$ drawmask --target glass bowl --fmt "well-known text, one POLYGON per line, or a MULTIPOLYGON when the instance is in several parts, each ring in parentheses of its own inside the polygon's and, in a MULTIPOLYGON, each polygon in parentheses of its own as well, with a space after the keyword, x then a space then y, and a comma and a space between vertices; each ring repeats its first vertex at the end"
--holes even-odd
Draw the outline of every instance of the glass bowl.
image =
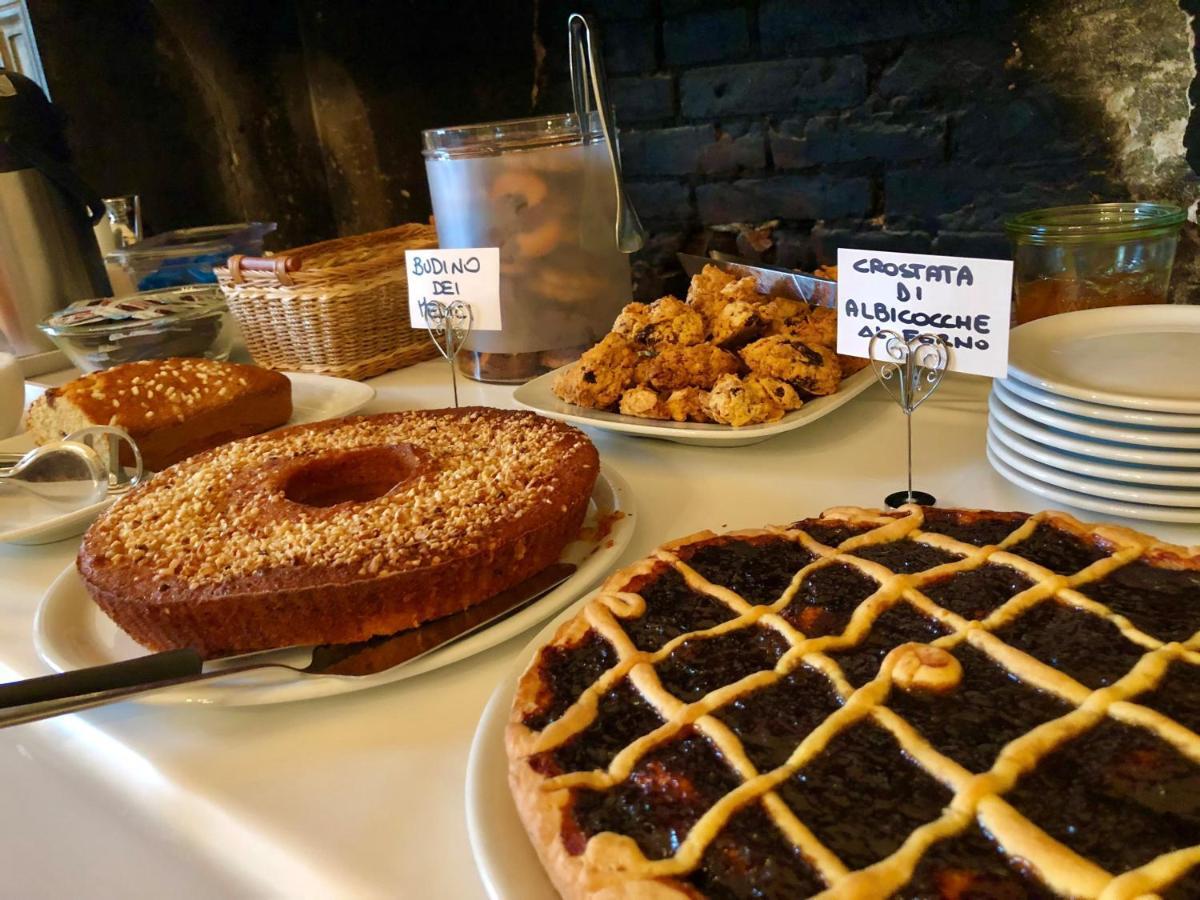
POLYGON ((78 301, 44 320, 38 327, 84 372, 98 371, 125 362, 173 357, 201 357, 224 360, 228 358, 232 345, 231 325, 223 295, 216 286, 191 285, 141 293, 115 298, 97 298, 78 301))
POLYGON ((1004 226, 1014 246, 1014 324, 1077 309, 1168 302, 1168 287, 1179 234, 1186 213, 1180 208, 1169 204, 1142 202, 1124 202, 1055 207, 1023 213, 1007 221, 1004 226))

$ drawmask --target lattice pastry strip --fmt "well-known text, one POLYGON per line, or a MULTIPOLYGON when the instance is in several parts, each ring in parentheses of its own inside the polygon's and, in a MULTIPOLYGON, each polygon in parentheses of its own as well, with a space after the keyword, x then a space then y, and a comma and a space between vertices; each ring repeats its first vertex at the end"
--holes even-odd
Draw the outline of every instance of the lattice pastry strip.
MULTIPOLYGON (((1173 880, 1195 861, 1191 849, 1164 853, 1117 877, 1050 837, 1001 796, 1076 737, 1089 740, 1101 721, 1122 722, 1162 741, 1194 762, 1200 761, 1200 738, 1165 715, 1130 700, 1156 686, 1170 662, 1200 662, 1178 643, 1165 643, 1081 591, 1106 587, 1112 574, 1145 557, 1190 579, 1196 556, 1123 528, 1084 525, 1058 512, 1034 515, 928 511, 913 507, 892 514, 837 508, 812 523, 718 537, 708 532, 665 545, 653 557, 610 578, 595 601, 559 631, 549 646, 571 651, 594 635, 611 650, 593 679, 551 723, 538 720, 554 679, 546 659, 536 658, 521 682, 508 735, 513 793, 549 872, 563 894, 575 896, 600 888, 630 895, 661 892, 705 866, 714 841, 741 811, 756 805, 836 896, 864 896, 897 888, 914 875, 931 846, 984 824, 1009 851, 1019 847, 1049 885, 1086 896, 1132 896, 1173 880), (895 850, 854 872, 789 805, 779 791, 847 735, 881 728, 915 766, 951 793, 942 814, 914 826, 895 850), (973 772, 944 754, 905 718, 884 705, 896 690, 938 690, 938 680, 962 667, 954 656, 962 647, 1074 708, 1008 741, 987 771, 973 772), (575 790, 611 792, 665 782, 682 792, 685 807, 705 787, 686 776, 663 771, 662 753, 680 745, 713 747, 729 788, 696 806, 662 857, 649 859, 632 838, 605 830, 588 839, 574 818, 575 790), (1097 691, 1005 642, 997 635, 1048 603, 1113 628, 1136 649, 1139 660, 1129 673, 1097 691), (722 719, 726 709, 787 685, 800 670, 821 673, 842 704, 802 736, 782 763, 760 772, 734 729, 722 719), (630 684, 661 724, 633 737, 602 769, 534 772, 534 763, 586 738, 606 721, 597 717, 598 702, 619 684, 630 684), (640 649, 625 629, 651 614, 641 592, 668 571, 678 580, 677 597, 708 605, 707 617, 724 619, 696 630, 684 627, 652 649, 640 649), (920 645, 906 644, 888 654, 875 677, 856 688, 841 669, 840 653, 860 652, 887 614, 906 610, 936 623, 945 634, 920 645), (997 565, 1027 585, 979 619, 936 602, 937 586, 997 565), (676 671, 669 678, 680 699, 663 681, 663 670, 728 649, 751 637, 777 648, 725 683, 694 687, 676 671), (857 582, 861 595, 837 632, 793 612, 799 604, 818 605, 809 586, 823 578, 830 584, 857 582), (734 558, 740 568, 729 581, 745 594, 712 580, 734 558), (792 560, 795 573, 782 579, 771 559, 792 560)), ((706 671, 685 666, 682 673, 704 680, 706 671)))

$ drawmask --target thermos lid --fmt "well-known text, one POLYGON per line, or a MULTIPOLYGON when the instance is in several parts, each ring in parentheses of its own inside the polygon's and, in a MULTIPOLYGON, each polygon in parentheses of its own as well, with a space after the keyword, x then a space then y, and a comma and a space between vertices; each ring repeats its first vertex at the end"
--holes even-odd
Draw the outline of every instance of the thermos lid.
POLYGON ((29 155, 21 151, 26 148, 36 151, 37 155, 65 163, 69 158, 59 115, 36 82, 15 72, 0 69, 0 173, 34 167, 29 155))

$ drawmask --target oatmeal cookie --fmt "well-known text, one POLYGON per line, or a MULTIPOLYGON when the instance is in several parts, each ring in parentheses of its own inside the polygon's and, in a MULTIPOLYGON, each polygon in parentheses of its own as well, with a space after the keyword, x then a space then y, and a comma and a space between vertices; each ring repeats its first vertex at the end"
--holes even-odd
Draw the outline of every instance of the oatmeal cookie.
POLYGON ((633 344, 653 347, 668 344, 687 346, 702 343, 705 338, 705 322, 697 311, 675 297, 669 295, 656 300, 652 304, 632 303, 624 307, 613 326, 613 331, 622 334, 633 344))
POLYGON ((795 389, 788 383, 779 379, 752 372, 743 378, 746 383, 757 385, 767 392, 777 404, 781 406, 785 411, 791 411, 801 408, 804 402, 795 389))
POLYGON ((619 410, 621 414, 654 419, 670 419, 671 415, 663 398, 657 391, 644 385, 640 385, 628 389, 620 397, 619 410))
POLYGON ((722 307, 710 323, 712 341, 721 347, 734 348, 741 346, 761 336, 765 328, 765 322, 760 313, 760 307, 742 300, 732 300, 722 307))
POLYGON ((732 281, 721 289, 721 295, 727 303, 739 301, 755 305, 760 304, 767 298, 758 291, 758 282, 754 276, 747 276, 732 281))
POLYGON ((707 265, 691 279, 686 301, 707 320, 714 317, 727 300, 721 294, 722 289, 736 280, 734 276, 713 265, 707 265))
POLYGON ((634 370, 639 358, 635 350, 622 335, 610 333, 598 344, 583 354, 577 364, 564 369, 558 375, 553 384, 553 392, 564 401, 591 408, 607 408, 616 403, 625 389, 633 383, 634 370))
POLYGON ((635 382, 643 384, 648 384, 659 390, 674 390, 689 387, 711 388, 721 375, 735 373, 740 369, 738 357, 709 343, 685 347, 667 345, 660 348, 654 356, 642 358, 636 365, 635 382))
POLYGON ((763 338, 748 345, 740 351, 742 359, 753 372, 787 382, 802 395, 824 396, 835 392, 841 377, 841 372, 835 352, 827 346, 811 344, 789 337, 777 335, 763 338))
POLYGON ((717 422, 737 427, 758 423, 779 420, 784 414, 784 408, 777 403, 761 382, 742 379, 735 375, 724 375, 718 380, 711 393, 708 405, 709 412, 717 422))
POLYGON ((699 388, 690 387, 676 390, 669 395, 666 402, 667 411, 672 419, 679 422, 689 421, 706 423, 713 421, 708 410, 709 392, 699 388))
POLYGON ((785 332, 788 336, 809 344, 819 344, 833 349, 837 344, 837 311, 827 307, 813 306, 806 317, 795 326, 790 328, 785 332))

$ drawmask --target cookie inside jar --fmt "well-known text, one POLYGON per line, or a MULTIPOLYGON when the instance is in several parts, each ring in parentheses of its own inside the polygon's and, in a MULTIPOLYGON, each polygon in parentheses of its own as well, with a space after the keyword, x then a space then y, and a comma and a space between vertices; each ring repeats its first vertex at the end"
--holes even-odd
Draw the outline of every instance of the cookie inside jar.
POLYGON ((489 382, 519 383, 572 362, 607 333, 614 317, 628 301, 631 292, 629 260, 615 243, 616 196, 608 149, 597 117, 593 115, 582 129, 574 113, 424 131, 424 155, 440 245, 445 248, 499 247, 502 330, 472 332, 458 356, 459 369, 470 377, 489 382))

